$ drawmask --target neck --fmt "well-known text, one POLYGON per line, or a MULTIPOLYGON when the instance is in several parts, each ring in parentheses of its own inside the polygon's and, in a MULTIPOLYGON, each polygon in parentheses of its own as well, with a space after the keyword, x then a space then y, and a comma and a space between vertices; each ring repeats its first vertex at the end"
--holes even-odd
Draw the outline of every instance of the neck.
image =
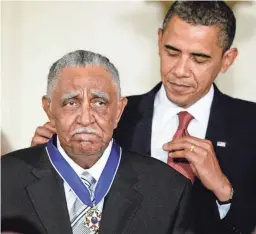
POLYGON ((74 162, 79 166, 84 169, 88 169, 92 167, 102 156, 106 148, 105 145, 99 149, 92 152, 85 150, 85 149, 81 151, 74 151, 71 146, 67 146, 63 145, 58 139, 57 143, 57 147, 58 147, 60 151, 64 151, 63 153, 74 162))
POLYGON ((90 168, 101 158, 102 154, 101 152, 101 154, 93 155, 86 155, 86 156, 84 155, 72 156, 69 154, 68 154, 69 156, 76 164, 85 169, 89 169, 90 168))
POLYGON ((203 98, 209 93, 211 86, 209 88, 204 91, 201 95, 193 100, 191 100, 191 101, 187 103, 183 103, 181 104, 175 103, 176 105, 185 109, 187 109, 203 98))

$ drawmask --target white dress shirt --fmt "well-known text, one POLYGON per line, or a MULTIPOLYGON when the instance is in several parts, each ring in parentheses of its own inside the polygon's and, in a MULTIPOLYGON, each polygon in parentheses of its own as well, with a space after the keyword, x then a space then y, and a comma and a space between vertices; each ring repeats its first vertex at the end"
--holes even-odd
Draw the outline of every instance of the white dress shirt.
MULTIPOLYGON (((81 167, 77 164, 69 157, 61 146, 58 137, 57 139, 57 147, 59 151, 64 158, 77 174, 80 178, 84 171, 87 171, 92 176, 93 176, 96 181, 96 183, 94 187, 95 188, 105 166, 110 154, 113 142, 113 140, 111 140, 111 141, 101 157, 100 158, 91 168, 87 169, 85 169, 81 167)), ((64 187, 67 205, 69 214, 71 214, 72 210, 72 208, 77 198, 76 194, 71 189, 69 185, 64 181, 64 187)), ((97 209, 101 212, 102 212, 104 203, 104 197, 97 205, 97 209)))
MULTIPOLYGON (((214 89, 212 85, 207 94, 193 105, 186 109, 180 107, 173 103, 167 98, 165 90, 163 84, 160 89, 156 95, 154 103, 154 107, 152 127, 151 148, 151 155, 155 158, 167 163, 168 157, 168 152, 164 151, 162 148, 164 144, 172 140, 173 137, 178 128, 179 122, 178 116, 177 114, 182 111, 186 111, 190 113, 194 118, 189 124, 187 130, 190 135, 198 138, 205 139, 208 124, 210 113, 211 106, 213 99, 214 93, 214 89)), ((228 212, 230 208, 231 204, 222 205, 220 206, 216 201, 219 211, 221 219, 225 217, 228 212)))

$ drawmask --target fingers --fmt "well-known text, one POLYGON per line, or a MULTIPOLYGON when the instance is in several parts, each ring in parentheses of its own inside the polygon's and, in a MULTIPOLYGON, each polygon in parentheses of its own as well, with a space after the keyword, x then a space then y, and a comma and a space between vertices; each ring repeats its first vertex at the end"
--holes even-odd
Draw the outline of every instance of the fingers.
POLYGON ((45 124, 41 127, 41 126, 36 129, 35 135, 47 138, 51 138, 54 133, 56 132, 55 127, 49 122, 48 122, 45 124))
POLYGON ((190 164, 199 165, 201 160, 202 161, 203 161, 202 158, 198 152, 194 151, 192 152, 188 150, 179 150, 181 151, 177 151, 170 153, 169 152, 169 157, 174 158, 186 158, 190 164))
POLYGON ((203 140, 198 138, 192 137, 188 136, 190 137, 184 137, 177 139, 174 140, 163 145, 163 150, 171 152, 169 151, 184 150, 191 150, 191 147, 194 146, 194 147, 193 151, 197 150, 197 153, 204 155, 208 154, 206 153, 213 150, 213 147, 211 142, 207 140, 203 140))
POLYGON ((167 150, 166 149, 170 152, 169 155, 172 158, 186 158, 189 162, 194 167, 193 171, 201 165, 207 160, 209 160, 209 156, 213 155, 214 153, 213 147, 211 142, 207 140, 204 140, 193 137, 184 137, 175 140, 164 145, 164 150, 167 150))
POLYGON ((31 146, 33 146, 41 144, 47 143, 52 136, 56 132, 55 128, 52 123, 48 122, 42 126, 38 127, 36 130, 31 142, 31 146))
POLYGON ((32 146, 34 146, 47 143, 48 142, 50 138, 47 138, 35 136, 32 138, 31 145, 32 146))
POLYGON ((194 162, 199 158, 195 156, 199 155, 202 156, 207 157, 208 153, 205 149, 200 146, 197 146, 188 142, 180 142, 172 144, 169 148, 170 150, 169 156, 173 158, 185 158, 189 161, 192 162, 194 162))
POLYGON ((50 131, 52 131, 54 134, 56 131, 56 129, 53 123, 52 122, 48 122, 46 123, 42 126, 50 131))
POLYGON ((220 167, 214 151, 214 148, 212 144, 209 140, 205 140, 189 136, 190 137, 183 137, 169 142, 163 146, 163 150, 169 151, 169 157, 174 158, 183 158, 187 159, 192 170, 197 177, 205 187, 213 192, 219 199, 223 199, 230 194, 230 190, 231 186, 229 182, 224 180, 225 176, 222 171, 220 167), (221 187, 220 184, 225 184, 221 187))

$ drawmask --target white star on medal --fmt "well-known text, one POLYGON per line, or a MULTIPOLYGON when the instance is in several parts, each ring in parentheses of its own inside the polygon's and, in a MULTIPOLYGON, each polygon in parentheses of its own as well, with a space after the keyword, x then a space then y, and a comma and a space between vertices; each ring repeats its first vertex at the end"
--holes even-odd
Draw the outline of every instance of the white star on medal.
POLYGON ((97 208, 95 205, 86 213, 84 222, 85 226, 89 228, 92 232, 97 233, 98 233, 99 229, 99 227, 101 219, 101 213, 97 208))

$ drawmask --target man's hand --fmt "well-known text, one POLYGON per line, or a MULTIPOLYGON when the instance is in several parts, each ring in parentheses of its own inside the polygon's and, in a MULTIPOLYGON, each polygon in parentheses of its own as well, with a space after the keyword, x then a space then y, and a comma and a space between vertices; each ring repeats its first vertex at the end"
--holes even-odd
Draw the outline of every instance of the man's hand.
POLYGON ((211 141, 188 136, 176 139, 164 145, 163 148, 165 151, 169 151, 169 157, 174 158, 183 158, 187 159, 189 163, 194 174, 200 179, 202 183, 205 187, 213 192, 220 201, 225 201, 229 200, 232 190, 232 186, 227 177, 222 172, 215 154, 213 146, 211 141))
POLYGON ((33 146, 41 144, 47 143, 52 136, 52 135, 56 133, 56 129, 55 128, 51 122, 48 122, 44 124, 44 125, 37 128, 31 142, 31 146, 33 146))

